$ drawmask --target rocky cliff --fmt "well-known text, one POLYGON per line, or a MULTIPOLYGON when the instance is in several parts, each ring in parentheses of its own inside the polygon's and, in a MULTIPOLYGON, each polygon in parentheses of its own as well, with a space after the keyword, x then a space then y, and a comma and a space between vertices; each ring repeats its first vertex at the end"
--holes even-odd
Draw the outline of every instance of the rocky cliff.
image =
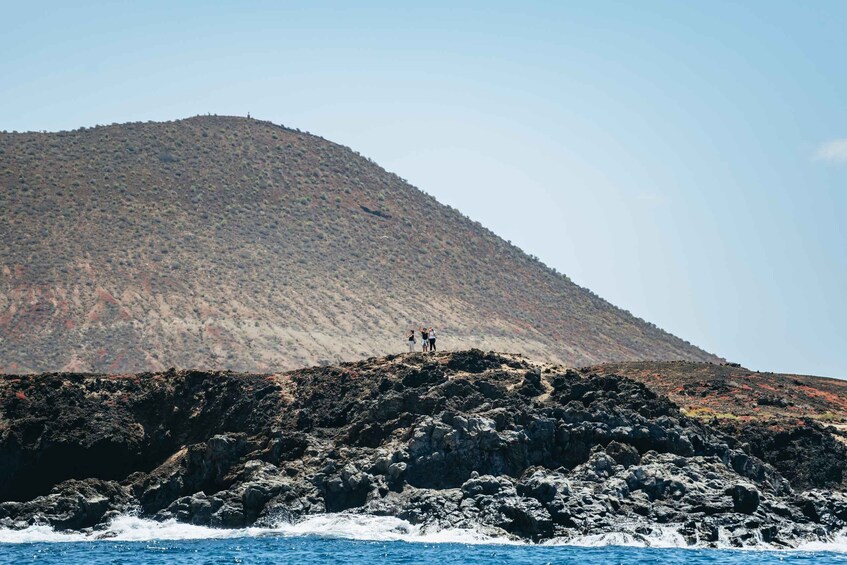
MULTIPOLYGON (((622 531, 638 539, 670 530, 692 544, 793 546, 804 540, 825 539, 847 526, 847 501, 837 481, 810 477, 802 467, 789 477, 757 456, 749 434, 717 429, 681 413, 675 404, 632 379, 608 374, 580 373, 510 355, 476 352, 413 354, 269 375, 176 371, 135 375, 46 374, 3 378, 0 387, 0 526, 11 529, 44 523, 58 529, 97 529, 122 513, 222 527, 269 525, 318 513, 341 512, 394 516, 428 528, 466 528, 533 541, 622 531)), ((818 459, 821 449, 799 442, 782 452, 786 457, 818 459)), ((843 465, 843 448, 832 460, 820 459, 821 466, 843 465)), ((770 455, 781 453, 780 443, 769 446, 770 455)))

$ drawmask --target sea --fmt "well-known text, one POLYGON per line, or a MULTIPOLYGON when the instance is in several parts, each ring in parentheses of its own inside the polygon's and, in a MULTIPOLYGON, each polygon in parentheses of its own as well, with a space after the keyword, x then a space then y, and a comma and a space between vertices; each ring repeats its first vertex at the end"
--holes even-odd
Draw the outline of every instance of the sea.
POLYGON ((671 535, 648 539, 622 535, 588 536, 567 542, 542 545, 528 544, 490 537, 466 530, 446 530, 427 533, 397 518, 348 515, 326 515, 313 517, 297 524, 282 524, 275 528, 216 529, 171 522, 156 522, 129 516, 116 518, 106 530, 92 534, 55 532, 48 527, 37 526, 22 530, 0 530, 0 563, 5 564, 101 564, 136 564, 159 563, 178 564, 377 563, 437 563, 441 565, 509 563, 526 564, 545 564, 550 563, 604 565, 640 563, 702 565, 738 564, 753 565, 776 563, 793 564, 847 564, 847 538, 812 544, 791 550, 761 549, 711 549, 680 547, 683 541, 671 535))

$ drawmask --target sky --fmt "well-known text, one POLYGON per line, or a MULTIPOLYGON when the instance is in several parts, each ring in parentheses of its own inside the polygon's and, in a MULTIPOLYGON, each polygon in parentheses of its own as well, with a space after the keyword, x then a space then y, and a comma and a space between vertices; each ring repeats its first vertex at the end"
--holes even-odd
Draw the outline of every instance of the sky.
POLYGON ((309 2, 251 1, 0 2, 0 131, 62 130, 130 121, 171 120, 204 113, 246 115, 305 130, 350 147, 475 220, 611 302, 707 350, 752 369, 847 377, 847 63, 847 2, 724 1, 694 2, 309 2))

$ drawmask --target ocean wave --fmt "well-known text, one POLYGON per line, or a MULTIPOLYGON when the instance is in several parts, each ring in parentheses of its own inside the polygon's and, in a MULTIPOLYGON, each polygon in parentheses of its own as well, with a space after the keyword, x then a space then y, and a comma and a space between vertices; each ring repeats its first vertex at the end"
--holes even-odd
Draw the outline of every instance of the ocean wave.
POLYGON ((847 553, 847 532, 834 536, 831 540, 825 542, 821 541, 815 541, 805 542, 799 545, 796 550, 814 552, 830 552, 847 553))
POLYGON ((425 528, 394 517, 374 516, 350 514, 325 514, 309 517, 295 523, 280 523, 272 527, 253 527, 238 529, 213 528, 188 524, 170 520, 160 522, 128 515, 117 517, 103 529, 88 533, 55 531, 48 526, 31 526, 22 530, 0 529, 0 543, 39 543, 72 542, 104 540, 134 542, 139 541, 217 539, 269 536, 299 537, 308 536, 373 541, 399 541, 429 543, 489 544, 520 544, 521 542, 487 535, 474 530, 425 528))
MULTIPOLYGON (((106 528, 88 533, 56 531, 48 526, 31 526, 22 530, 0 529, 0 544, 87 542, 100 540, 134 542, 243 538, 267 536, 296 537, 312 537, 371 541, 423 543, 435 544, 448 543, 471 545, 531 545, 525 542, 468 529, 440 529, 415 525, 395 517, 338 513, 311 516, 294 523, 282 522, 271 527, 251 527, 239 529, 227 529, 193 525, 170 520, 160 522, 129 515, 120 516, 111 521, 106 528)), ((670 525, 649 535, 627 532, 615 532, 554 539, 544 542, 542 546, 607 547, 611 546, 655 548, 700 549, 703 545, 692 546, 670 525)), ((794 551, 847 553, 847 532, 828 540, 801 543, 794 551)), ((760 541, 756 544, 743 548, 725 546, 724 549, 775 550, 786 551, 760 541)))
POLYGON ((584 547, 605 547, 609 546, 667 548, 694 548, 698 547, 689 545, 685 538, 674 528, 662 528, 658 533, 645 535, 628 532, 618 532, 584 535, 565 539, 555 538, 542 545, 560 545, 584 547))

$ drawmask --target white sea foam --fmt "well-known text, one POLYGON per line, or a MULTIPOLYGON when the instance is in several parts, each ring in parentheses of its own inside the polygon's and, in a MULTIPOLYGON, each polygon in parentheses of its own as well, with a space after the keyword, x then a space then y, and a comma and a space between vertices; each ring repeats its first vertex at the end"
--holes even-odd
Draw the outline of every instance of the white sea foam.
POLYGON ((847 553, 847 533, 841 533, 843 534, 833 537, 830 541, 824 542, 816 541, 803 543, 798 546, 798 550, 814 552, 822 551, 826 551, 843 553, 847 553))
MULTIPOLYGON (((520 542, 504 537, 498 537, 467 529, 442 529, 422 527, 394 517, 361 515, 340 513, 311 516, 295 523, 280 523, 272 527, 254 527, 239 529, 212 528, 181 523, 171 520, 160 522, 128 515, 117 517, 104 529, 89 533, 69 532, 58 532, 47 526, 33 526, 20 530, 0 529, 0 543, 45 543, 105 540, 135 542, 166 540, 224 539, 266 536, 297 537, 309 536, 370 541, 395 541, 425 543, 451 543, 475 545, 524 545, 520 542)), ((692 548, 674 527, 666 527, 650 535, 627 532, 609 533, 548 540, 544 546, 559 545, 590 547, 617 546, 663 548, 692 548)), ((823 551, 847 553, 847 532, 824 542, 809 542, 800 545, 797 550, 815 552, 823 551)), ((763 550, 777 549, 767 544, 760 543, 746 549, 763 550)))
POLYGON ((230 530, 209 528, 176 522, 172 520, 161 522, 143 519, 132 516, 121 516, 112 521, 106 529, 88 533, 56 531, 48 526, 31 526, 22 530, 0 529, 0 543, 70 542, 87 541, 102 539, 125 541, 174 540, 203 539, 225 537, 239 537, 244 535, 243 530, 230 530))
POLYGON ((22 530, 0 529, 0 543, 29 543, 52 542, 67 542, 86 541, 89 537, 80 533, 55 532, 50 526, 32 526, 22 530))
MULTIPOLYGON (((704 542, 689 546, 687 539, 678 532, 678 525, 655 529, 651 534, 643 535, 630 531, 578 536, 566 539, 557 538, 544 542, 543 545, 561 545, 585 547, 598 547, 615 546, 653 548, 700 549, 708 547, 704 542)), ((757 535, 755 540, 748 545, 739 547, 726 542, 731 536, 721 529, 716 544, 717 549, 752 551, 799 552, 824 552, 847 553, 847 531, 824 541, 811 541, 799 543, 797 547, 789 549, 765 542, 757 535)))
POLYGON ((432 543, 489 544, 516 544, 520 542, 491 536, 473 530, 461 529, 427 529, 397 518, 348 514, 326 514, 313 516, 295 523, 281 523, 273 527, 264 528, 254 527, 239 529, 213 528, 182 523, 171 520, 160 522, 127 515, 114 519, 105 529, 90 533, 58 532, 47 526, 33 526, 20 530, 0 529, 0 543, 73 542, 103 539, 121 541, 184 540, 251 537, 274 535, 288 537, 310 536, 373 541, 398 541, 432 543))
POLYGON ((565 545, 585 547, 621 546, 630 547, 679 548, 686 548, 691 547, 682 535, 673 528, 665 528, 652 535, 643 535, 626 532, 616 532, 579 536, 567 539, 553 539, 546 545, 565 545))
POLYGON ((505 538, 493 537, 473 530, 463 529, 445 529, 423 528, 395 517, 346 514, 325 514, 310 517, 293 524, 281 524, 270 530, 264 530, 288 536, 314 536, 375 541, 408 541, 430 543, 493 544, 513 544, 520 543, 505 538))
MULTIPOLYGON (((679 524, 653 528, 650 534, 635 533, 635 526, 624 531, 583 535, 567 538, 556 538, 542 543, 546 545, 560 545, 584 547, 605 547, 610 546, 652 548, 699 549, 707 547, 705 543, 690 545, 685 537, 678 532, 679 524)), ((730 538, 727 534, 721 530, 715 545, 720 549, 730 549, 734 550, 747 549, 760 551, 781 550, 782 548, 763 542, 760 538, 750 545, 745 547, 738 547, 721 541, 730 538)))

